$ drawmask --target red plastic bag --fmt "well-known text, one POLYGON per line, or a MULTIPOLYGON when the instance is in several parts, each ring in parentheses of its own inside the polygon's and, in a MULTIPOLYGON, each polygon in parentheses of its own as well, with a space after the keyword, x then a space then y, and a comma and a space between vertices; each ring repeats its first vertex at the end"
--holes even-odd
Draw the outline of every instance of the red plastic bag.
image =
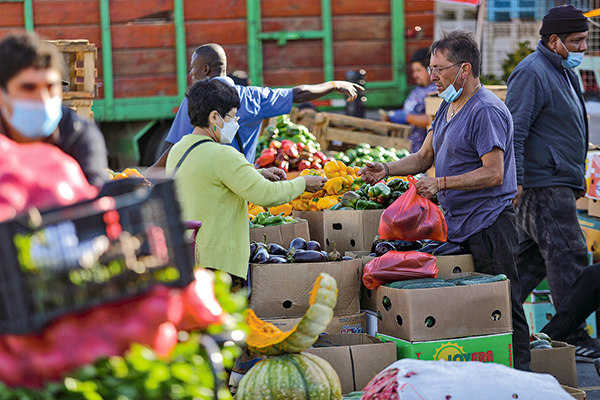
POLYGON ((389 251, 382 256, 376 258, 365 265, 363 273, 363 283, 367 288, 372 290, 381 285, 390 282, 421 278, 433 278, 437 277, 438 270, 435 257, 431 254, 414 251, 389 251))
POLYGON ((413 241, 427 239, 443 242, 447 241, 447 228, 446 221, 442 212, 431 200, 417 194, 417 190, 414 184, 416 181, 413 177, 409 177, 410 186, 408 190, 403 194, 383 212, 380 221, 378 232, 381 238, 387 240, 398 240, 413 241))

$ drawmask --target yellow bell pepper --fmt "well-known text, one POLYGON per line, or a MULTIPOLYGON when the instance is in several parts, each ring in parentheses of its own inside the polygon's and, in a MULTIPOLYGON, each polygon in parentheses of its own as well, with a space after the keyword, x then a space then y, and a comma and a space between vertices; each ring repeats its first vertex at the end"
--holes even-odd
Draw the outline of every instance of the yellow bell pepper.
POLYGON ((286 203, 279 206, 269 208, 269 212, 273 215, 278 215, 282 213, 286 216, 287 216, 291 215, 292 211, 292 206, 288 203, 286 203))
POLYGON ((317 206, 320 211, 331 208, 339 202, 339 197, 337 196, 326 196, 322 198, 317 202, 317 206))
POLYGON ((293 210, 300 211, 309 211, 309 200, 297 199, 290 201, 291 207, 292 205, 293 210))
POLYGON ((315 169, 305 169, 300 172, 299 176, 307 176, 305 175, 314 176, 325 176, 324 173, 319 170, 315 169))
MULTIPOLYGON (((309 211, 320 211, 320 209, 318 207, 318 201, 310 201, 309 204, 309 211)), ((313 200, 318 200, 316 199, 315 199, 313 200)), ((320 202, 320 199, 319 200, 320 202)))
POLYGON ((330 179, 325 183, 323 188, 328 195, 336 195, 345 193, 349 188, 351 184, 346 179, 345 177, 335 177, 330 179))
POLYGON ((336 177, 345 176, 347 175, 347 168, 345 164, 341 161, 328 161, 324 166, 325 175, 329 179, 336 177))
POLYGON ((357 176, 358 176, 358 172, 360 169, 360 167, 356 166, 354 168, 355 173, 354 171, 354 175, 357 176))
POLYGON ((343 178, 348 182, 348 190, 352 185, 356 177, 352 175, 348 175, 343 178))

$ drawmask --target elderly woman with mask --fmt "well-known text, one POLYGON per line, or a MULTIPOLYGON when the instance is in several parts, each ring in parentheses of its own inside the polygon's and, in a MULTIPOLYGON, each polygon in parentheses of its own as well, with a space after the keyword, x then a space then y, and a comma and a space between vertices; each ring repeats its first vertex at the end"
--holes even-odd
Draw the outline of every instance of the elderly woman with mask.
POLYGON ((258 171, 234 147, 221 145, 231 143, 238 128, 236 113, 240 103, 236 89, 218 80, 202 80, 194 83, 188 90, 189 114, 194 130, 175 145, 169 154, 166 166, 167 173, 174 173, 184 220, 202 220, 202 226, 197 237, 196 258, 199 264, 205 267, 223 270, 236 277, 246 279, 249 255, 248 201, 266 207, 279 205, 289 201, 306 191, 314 192, 321 189, 327 178, 310 176, 299 177, 293 180, 269 181, 264 176, 274 179, 286 176, 282 171, 275 174, 269 170, 258 171))

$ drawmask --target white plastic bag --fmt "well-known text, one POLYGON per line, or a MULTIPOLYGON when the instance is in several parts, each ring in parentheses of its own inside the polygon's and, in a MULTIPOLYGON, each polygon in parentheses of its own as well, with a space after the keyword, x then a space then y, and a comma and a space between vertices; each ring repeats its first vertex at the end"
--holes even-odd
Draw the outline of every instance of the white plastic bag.
MULTIPOLYGON (((561 388, 557 380, 552 375, 520 371, 496 363, 433 361, 428 361, 408 359, 402 359, 389 366, 384 371, 394 368, 398 370, 397 375, 397 391, 399 400, 512 400, 516 399, 527 400, 572 400, 571 396, 561 388)), ((366 391, 362 400, 371 400, 366 391)), ((379 400, 385 400, 379 396, 379 400)))

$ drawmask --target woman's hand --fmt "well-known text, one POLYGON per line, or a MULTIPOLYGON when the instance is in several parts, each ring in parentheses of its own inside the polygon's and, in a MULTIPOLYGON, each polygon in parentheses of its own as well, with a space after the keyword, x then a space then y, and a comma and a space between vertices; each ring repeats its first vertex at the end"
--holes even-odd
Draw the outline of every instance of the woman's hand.
POLYGON ((287 179, 287 177, 286 173, 282 169, 275 167, 269 167, 271 168, 266 168, 262 170, 262 174, 264 178, 270 181, 276 182, 278 181, 282 181, 287 179))
POLYGON ((312 176, 307 175, 303 176, 306 182, 306 186, 305 190, 309 192, 317 192, 317 191, 322 189, 324 185, 324 184, 327 180, 327 178, 319 176, 312 176))
POLYGON ((386 177, 386 170, 382 163, 377 162, 371 163, 372 162, 367 162, 364 167, 359 170, 358 174, 364 182, 373 185, 386 177))

